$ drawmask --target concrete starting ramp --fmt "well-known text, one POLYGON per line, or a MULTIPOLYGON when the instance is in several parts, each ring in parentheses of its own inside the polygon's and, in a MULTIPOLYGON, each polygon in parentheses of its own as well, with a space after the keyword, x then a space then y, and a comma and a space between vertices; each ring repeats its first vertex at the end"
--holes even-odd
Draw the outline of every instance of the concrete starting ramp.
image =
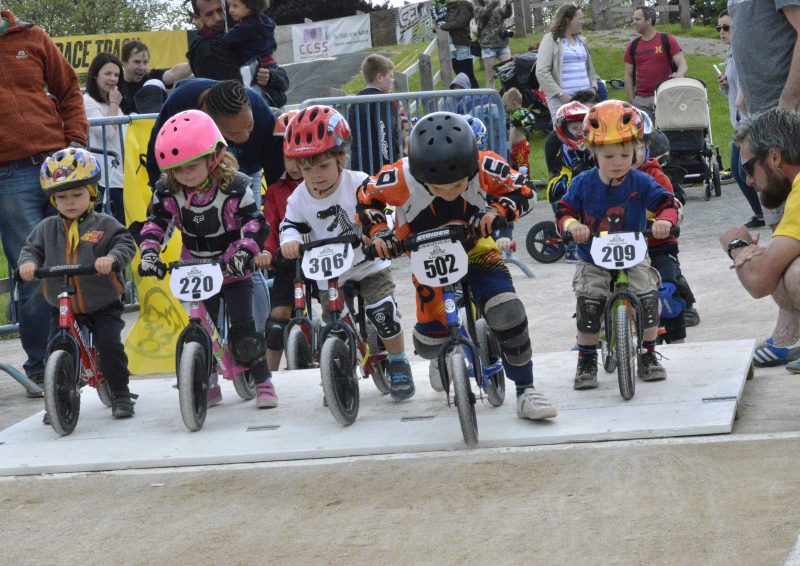
MULTIPOLYGON (((175 379, 134 380, 131 389, 140 395, 133 420, 113 420, 92 389, 83 390, 80 420, 73 435, 61 437, 41 422, 42 412, 0 432, 0 476, 258 462, 465 449, 454 405, 444 405, 444 394, 433 391, 427 381, 427 362, 412 363, 418 394, 411 400, 398 404, 380 394, 370 380, 361 380, 361 407, 356 423, 342 428, 323 405, 318 370, 282 371, 273 376, 281 407, 258 411, 253 403, 239 400, 231 383, 223 383, 223 404, 210 409, 203 430, 189 433, 181 421, 175 379)), ((503 447, 730 433, 756 342, 748 340, 661 346, 669 376, 666 381, 650 383, 637 381, 635 398, 626 402, 619 395, 616 374, 599 373, 600 388, 581 392, 572 390, 576 352, 540 354, 533 356, 537 387, 559 408, 558 418, 548 422, 532 422, 516 418, 513 382, 507 381, 506 404, 496 409, 486 401, 476 406, 481 447, 503 447)))

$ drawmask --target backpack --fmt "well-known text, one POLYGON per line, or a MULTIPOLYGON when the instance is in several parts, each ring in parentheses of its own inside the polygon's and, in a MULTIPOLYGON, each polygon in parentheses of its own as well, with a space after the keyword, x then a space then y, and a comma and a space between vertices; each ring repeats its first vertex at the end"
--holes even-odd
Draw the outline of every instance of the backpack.
MULTIPOLYGON (((668 61, 673 72, 677 71, 677 67, 672 58, 669 38, 669 34, 658 32, 661 38, 662 46, 664 52, 667 57, 668 61)), ((636 73, 635 75, 636 61, 635 57, 636 53, 636 50, 641 39, 641 35, 631 42, 630 49, 631 58, 633 62, 633 76, 635 81, 636 73)))

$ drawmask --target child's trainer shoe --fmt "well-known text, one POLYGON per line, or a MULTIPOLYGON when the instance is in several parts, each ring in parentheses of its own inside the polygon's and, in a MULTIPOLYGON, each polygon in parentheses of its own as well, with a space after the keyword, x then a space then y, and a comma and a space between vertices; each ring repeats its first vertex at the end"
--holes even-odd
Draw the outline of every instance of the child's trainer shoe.
POLYGON ((278 406, 278 400, 273 383, 270 379, 256 385, 257 393, 256 402, 257 408, 274 408, 278 406))
POLYGON ((134 415, 134 401, 138 396, 130 393, 129 391, 112 392, 112 417, 116 419, 129 418, 134 415))
POLYGON ((407 360, 389 360, 388 365, 391 380, 390 389, 390 395, 393 401, 402 401, 410 398, 416 393, 410 366, 407 360))
POLYGON ((573 387, 576 390, 591 389, 598 387, 597 372, 597 355, 589 356, 579 357, 573 387))
POLYGON ((667 374, 666 369, 662 366, 658 360, 656 352, 652 350, 648 350, 641 354, 638 355, 638 363, 639 377, 644 381, 657 381, 667 379, 667 374))
POLYGON ((539 393, 532 387, 528 387, 524 391, 517 399, 516 409, 518 418, 534 420, 550 419, 557 416, 557 410, 543 395, 539 393))

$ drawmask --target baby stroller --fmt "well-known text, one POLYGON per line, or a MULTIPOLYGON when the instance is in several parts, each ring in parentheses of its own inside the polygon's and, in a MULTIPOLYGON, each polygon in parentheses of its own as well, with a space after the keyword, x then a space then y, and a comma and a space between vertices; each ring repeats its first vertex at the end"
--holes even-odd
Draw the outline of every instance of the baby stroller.
POLYGON ((534 129, 546 131, 552 130, 552 119, 546 101, 546 97, 539 87, 538 81, 535 74, 535 65, 538 56, 536 52, 530 51, 515 56, 494 66, 495 75, 502 83, 501 95, 515 86, 522 94, 523 106, 527 107, 536 117, 534 129))
POLYGON ((721 184, 720 179, 721 159, 718 148, 713 145, 710 117, 710 107, 705 86, 702 81, 691 78, 674 78, 666 81, 659 86, 655 95, 655 125, 667 136, 670 146, 670 166, 684 168, 683 185, 703 183, 705 200, 709 200, 713 191, 716 196, 721 196, 721 184))

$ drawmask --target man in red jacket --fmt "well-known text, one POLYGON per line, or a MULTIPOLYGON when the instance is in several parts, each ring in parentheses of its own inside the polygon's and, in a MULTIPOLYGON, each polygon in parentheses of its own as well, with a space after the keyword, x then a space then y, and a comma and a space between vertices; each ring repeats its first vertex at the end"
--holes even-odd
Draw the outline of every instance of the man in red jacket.
MULTIPOLYGON (((88 125, 78 79, 74 71, 43 29, 17 20, 12 12, 0 9, 0 152, 0 238, 11 266, 16 269, 19 253, 29 234, 37 224, 54 211, 49 206, 47 197, 41 189, 39 178, 41 164, 48 155, 67 146, 86 146, 88 125)), ((50 308, 43 298, 36 281, 19 285, 20 338, 28 358, 24 365, 25 372, 34 382, 43 383, 44 358, 48 335, 50 308)))

